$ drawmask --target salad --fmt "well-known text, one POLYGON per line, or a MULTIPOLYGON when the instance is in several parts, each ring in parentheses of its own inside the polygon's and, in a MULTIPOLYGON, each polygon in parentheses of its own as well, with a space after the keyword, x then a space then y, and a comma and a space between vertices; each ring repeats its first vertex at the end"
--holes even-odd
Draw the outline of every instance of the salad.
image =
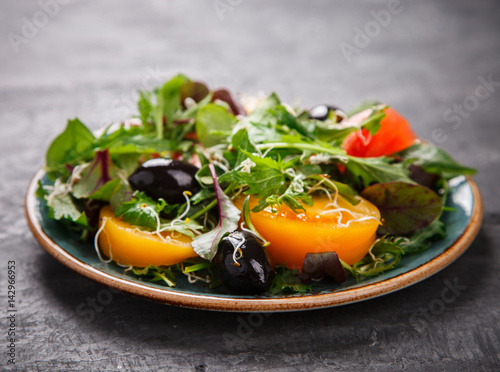
POLYGON ((40 182, 37 193, 49 217, 80 233, 102 262, 120 266, 128 275, 174 287, 178 276, 185 275, 191 284, 212 287, 225 286, 240 294, 270 294, 311 291, 319 280, 343 282, 348 275, 361 280, 395 268, 404 254, 417 254, 429 248, 432 242, 446 237, 446 227, 439 219, 445 207, 449 179, 476 171, 458 163, 442 150, 418 138, 405 118, 388 105, 376 102, 364 103, 348 113, 331 105, 318 105, 310 109, 288 106, 274 93, 263 99, 243 97, 240 101, 226 89, 211 90, 204 84, 179 74, 154 91, 141 91, 138 103, 139 115, 125 122, 112 124, 96 135, 77 119, 69 120, 66 128, 47 149, 45 170, 50 182, 40 182))

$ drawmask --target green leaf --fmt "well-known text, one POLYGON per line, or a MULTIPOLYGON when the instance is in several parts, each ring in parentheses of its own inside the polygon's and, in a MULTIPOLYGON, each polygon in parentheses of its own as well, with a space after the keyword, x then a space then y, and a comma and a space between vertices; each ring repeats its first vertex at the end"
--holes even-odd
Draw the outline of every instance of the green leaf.
POLYGON ((448 179, 462 175, 472 175, 476 173, 476 170, 462 165, 457 162, 448 154, 443 150, 429 143, 420 143, 414 145, 407 149, 395 155, 407 160, 415 162, 413 163, 420 166, 427 172, 437 174, 441 174, 448 179))
POLYGON ((347 168, 354 178, 355 183, 360 190, 374 183, 382 183, 398 181, 410 183, 414 183, 408 176, 408 170, 400 163, 390 163, 390 159, 385 157, 369 158, 348 157, 347 168))
POLYGON ((82 225, 86 226, 86 219, 84 214, 75 204, 69 192, 69 188, 68 184, 64 183, 59 179, 57 179, 50 194, 45 196, 49 210, 48 214, 49 218, 57 220, 66 220, 72 222, 76 222, 82 225))
POLYGON ((157 138, 164 138, 163 127, 163 119, 165 118, 167 129, 171 126, 175 117, 176 112, 181 108, 181 104, 180 100, 181 94, 181 87, 189 81, 189 79, 183 75, 179 74, 163 85, 163 87, 157 92, 157 99, 158 105, 155 109, 155 120, 157 131, 157 138))
POLYGON ((284 187, 286 183, 285 177, 281 171, 273 168, 268 168, 260 167, 258 168, 252 169, 251 173, 241 172, 234 172, 235 179, 241 184, 249 186, 245 193, 247 195, 257 194, 260 198, 265 198, 273 194, 280 194, 284 191, 284 187))
MULTIPOLYGON (((271 195, 265 199, 266 203, 274 209, 274 206, 284 204, 286 205, 296 213, 300 210, 306 211, 306 210, 302 203, 308 206, 313 206, 313 200, 311 196, 305 192, 296 190, 294 185, 295 179, 290 184, 285 192, 281 195, 271 195)), ((257 212, 267 206, 261 202, 253 211, 257 212)))
POLYGON ((113 194, 119 186, 121 181, 118 177, 109 181, 102 186, 96 191, 87 197, 90 199, 99 200, 109 202, 113 194))
POLYGON ((421 252, 426 250, 430 247, 432 242, 442 239, 446 236, 446 226, 442 221, 436 220, 426 228, 419 230, 409 237, 409 241, 401 245, 406 253, 416 253, 421 252))
POLYGON ((257 152, 255 146, 249 137, 247 129, 241 129, 234 134, 231 139, 231 143, 234 149, 238 150, 237 152, 237 156, 233 165, 235 167, 241 164, 241 162, 245 160, 247 156, 243 151, 251 153, 257 152))
POLYGON ((210 147, 226 141, 227 135, 217 133, 225 132, 230 133, 236 121, 235 117, 222 107, 215 104, 207 104, 198 110, 196 118, 196 130, 199 140, 204 147, 210 147))
POLYGON ((302 120, 298 118, 293 115, 282 105, 278 105, 274 112, 276 116, 277 123, 284 125, 298 133, 303 136, 314 140, 315 138, 314 131, 315 127, 314 123, 310 120, 302 120))
POLYGON ((364 258, 351 266, 342 261, 341 262, 343 267, 356 277, 362 276, 367 277, 375 276, 380 274, 395 267, 399 264, 401 257, 405 252, 401 246, 402 239, 393 237, 386 235, 377 241, 371 249, 371 254, 367 254, 364 258))
POLYGON ((246 122, 256 123, 263 124, 276 124, 278 118, 276 113, 278 106, 282 103, 276 93, 273 93, 257 106, 245 119, 246 122))
POLYGON ((152 96, 151 92, 144 91, 140 91, 139 93, 140 95, 138 103, 138 110, 140 114, 141 121, 144 126, 151 121, 154 107, 151 101, 152 96))
POLYGON ((173 267, 169 266, 170 267, 159 267, 152 265, 148 267, 142 268, 138 268, 134 267, 132 270, 133 274, 139 276, 143 276, 148 277, 150 281, 155 282, 163 282, 170 287, 175 287, 176 283, 175 280, 175 276, 176 276, 174 272, 173 267))
POLYGON ((194 230, 199 232, 205 227, 200 224, 194 219, 187 218, 186 220, 182 221, 177 220, 172 222, 170 221, 166 223, 162 223, 160 227, 162 231, 173 231, 189 236, 193 238, 195 237, 194 230))
POLYGON ((282 136, 287 133, 281 127, 277 125, 279 120, 278 108, 280 105, 280 100, 276 94, 273 93, 258 105, 250 114, 239 121, 235 127, 235 132, 241 129, 245 129, 248 131, 248 135, 254 143, 259 143, 269 141, 280 141, 282 136))
POLYGON ((303 293, 312 291, 312 285, 303 283, 299 275, 300 271, 296 269, 294 270, 288 269, 283 263, 283 265, 275 267, 276 275, 270 290, 270 295, 275 295, 281 293, 303 293))
POLYGON ((124 221, 132 225, 145 227, 151 230, 156 230, 158 223, 157 216, 159 219, 159 214, 167 205, 165 201, 161 199, 157 202, 147 196, 142 192, 136 192, 133 199, 129 201, 121 203, 115 210, 115 216, 120 217, 124 221))
POLYGON ((54 175, 69 175, 69 172, 66 168, 66 164, 73 165, 87 161, 93 156, 93 151, 92 147, 94 143, 95 138, 91 131, 82 123, 78 119, 68 120, 66 129, 52 142, 46 154, 46 170, 54 179, 54 175))
POLYGON ((120 181, 116 187, 114 188, 113 192, 110 197, 109 202, 110 206, 112 210, 116 210, 117 207, 124 202, 132 200, 133 195, 133 191, 128 183, 120 179, 120 181))
POLYGON ((388 106, 378 106, 376 107, 368 107, 372 109, 372 111, 368 117, 355 126, 344 126, 337 124, 318 121, 316 125, 315 133, 318 139, 327 142, 331 142, 336 141, 337 143, 341 142, 351 133, 361 129, 367 129, 372 136, 380 129, 380 122, 386 115, 383 110, 388 106))
POLYGON ((128 129, 122 126, 120 128, 110 133, 106 132, 99 138, 96 144, 96 149, 108 149, 112 156, 133 153, 147 153, 169 151, 175 149, 175 144, 169 140, 156 138, 153 133, 143 133, 141 127, 132 126, 128 129))
POLYGON ((111 180, 116 177, 108 150, 97 151, 93 160, 83 171, 80 179, 73 187, 72 193, 75 198, 87 198, 93 195, 93 198, 98 200, 109 201, 112 192, 119 182, 115 182, 110 185, 105 185, 111 180), (105 190, 100 191, 101 187, 105 187, 105 190))
POLYGON ((440 197, 430 189, 420 185, 401 182, 390 182, 372 185, 366 188, 361 192, 361 195, 375 205, 379 210, 384 221, 383 225, 379 227, 378 232, 382 234, 390 233, 396 235, 405 234, 409 234, 428 226, 440 216, 443 208, 443 203, 440 197))

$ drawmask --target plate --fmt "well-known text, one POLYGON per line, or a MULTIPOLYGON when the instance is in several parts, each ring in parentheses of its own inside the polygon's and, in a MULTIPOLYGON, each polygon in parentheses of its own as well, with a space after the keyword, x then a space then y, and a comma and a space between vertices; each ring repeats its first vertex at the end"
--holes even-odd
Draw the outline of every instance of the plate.
POLYGON ((80 274, 102 284, 142 298, 171 305, 208 310, 256 312, 277 312, 316 309, 343 305, 373 298, 402 289, 418 282, 440 271, 459 257, 470 245, 480 229, 483 208, 479 190, 472 178, 458 177, 450 181, 450 193, 446 204, 454 210, 444 212, 441 218, 446 225, 448 233, 445 239, 435 242, 427 251, 412 255, 403 256, 399 266, 376 277, 357 282, 354 278, 350 278, 340 285, 324 281, 312 292, 306 294, 245 296, 233 294, 223 286, 213 289, 198 285, 189 284, 186 277, 178 277, 177 286, 170 288, 157 284, 149 283, 124 272, 122 268, 114 264, 105 264, 99 260, 91 243, 86 243, 79 240, 79 234, 68 231, 59 223, 48 218, 45 203, 35 196, 39 180, 43 183, 48 182, 45 172, 41 170, 36 173, 27 190, 25 201, 25 210, 30 229, 38 242, 53 256, 63 264, 80 274))

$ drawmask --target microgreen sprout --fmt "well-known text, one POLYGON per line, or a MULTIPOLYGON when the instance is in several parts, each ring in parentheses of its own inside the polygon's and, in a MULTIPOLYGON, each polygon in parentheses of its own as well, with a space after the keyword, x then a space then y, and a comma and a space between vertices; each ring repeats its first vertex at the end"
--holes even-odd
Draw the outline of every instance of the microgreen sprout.
POLYGON ((109 244, 109 255, 110 257, 107 261, 102 258, 99 246, 99 237, 103 231, 107 221, 107 217, 103 217, 102 219, 102 223, 96 234, 94 238, 94 247, 100 261, 104 263, 108 263, 112 262, 112 254, 111 247, 109 244))

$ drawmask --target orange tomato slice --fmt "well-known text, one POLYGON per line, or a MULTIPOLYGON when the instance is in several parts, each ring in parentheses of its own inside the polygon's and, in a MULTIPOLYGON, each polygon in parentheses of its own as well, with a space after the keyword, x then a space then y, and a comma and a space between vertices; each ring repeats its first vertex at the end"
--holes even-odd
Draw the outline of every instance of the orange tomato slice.
MULTIPOLYGON (((381 126, 379 130, 375 135, 371 136, 368 131, 365 129, 351 133, 343 142, 342 147, 348 155, 360 157, 377 157, 392 154, 405 149, 413 145, 418 138, 412 129, 408 121, 395 110, 389 107, 384 110, 386 115, 381 121, 381 126)), ((348 119, 349 122, 363 121, 370 113, 370 110, 366 110, 348 119)))
POLYGON ((122 265, 140 267, 167 265, 175 264, 197 255, 192 249, 191 244, 192 238, 184 234, 165 232, 161 233, 165 240, 162 240, 158 235, 136 229, 131 225, 115 217, 109 206, 104 206, 100 212, 99 227, 104 226, 98 238, 100 248, 105 256, 122 265))
MULTIPOLYGON (((313 197, 314 204, 312 207, 305 206, 306 212, 300 211, 296 214, 288 207, 284 205, 280 206, 278 213, 273 213, 269 207, 258 213, 251 213, 251 221, 256 229, 270 244, 267 249, 275 264, 284 264, 291 269, 302 268, 303 261, 307 253, 335 251, 342 260, 351 265, 360 260, 366 255, 375 241, 376 231, 380 223, 380 212, 376 207, 365 199, 358 197, 360 201, 355 207, 339 195, 336 203, 341 210, 330 205, 332 200, 322 196, 313 197)), ((250 200, 250 208, 256 207, 258 200, 253 196, 250 200)), ((234 203, 241 210, 244 198, 240 198, 234 203)))

